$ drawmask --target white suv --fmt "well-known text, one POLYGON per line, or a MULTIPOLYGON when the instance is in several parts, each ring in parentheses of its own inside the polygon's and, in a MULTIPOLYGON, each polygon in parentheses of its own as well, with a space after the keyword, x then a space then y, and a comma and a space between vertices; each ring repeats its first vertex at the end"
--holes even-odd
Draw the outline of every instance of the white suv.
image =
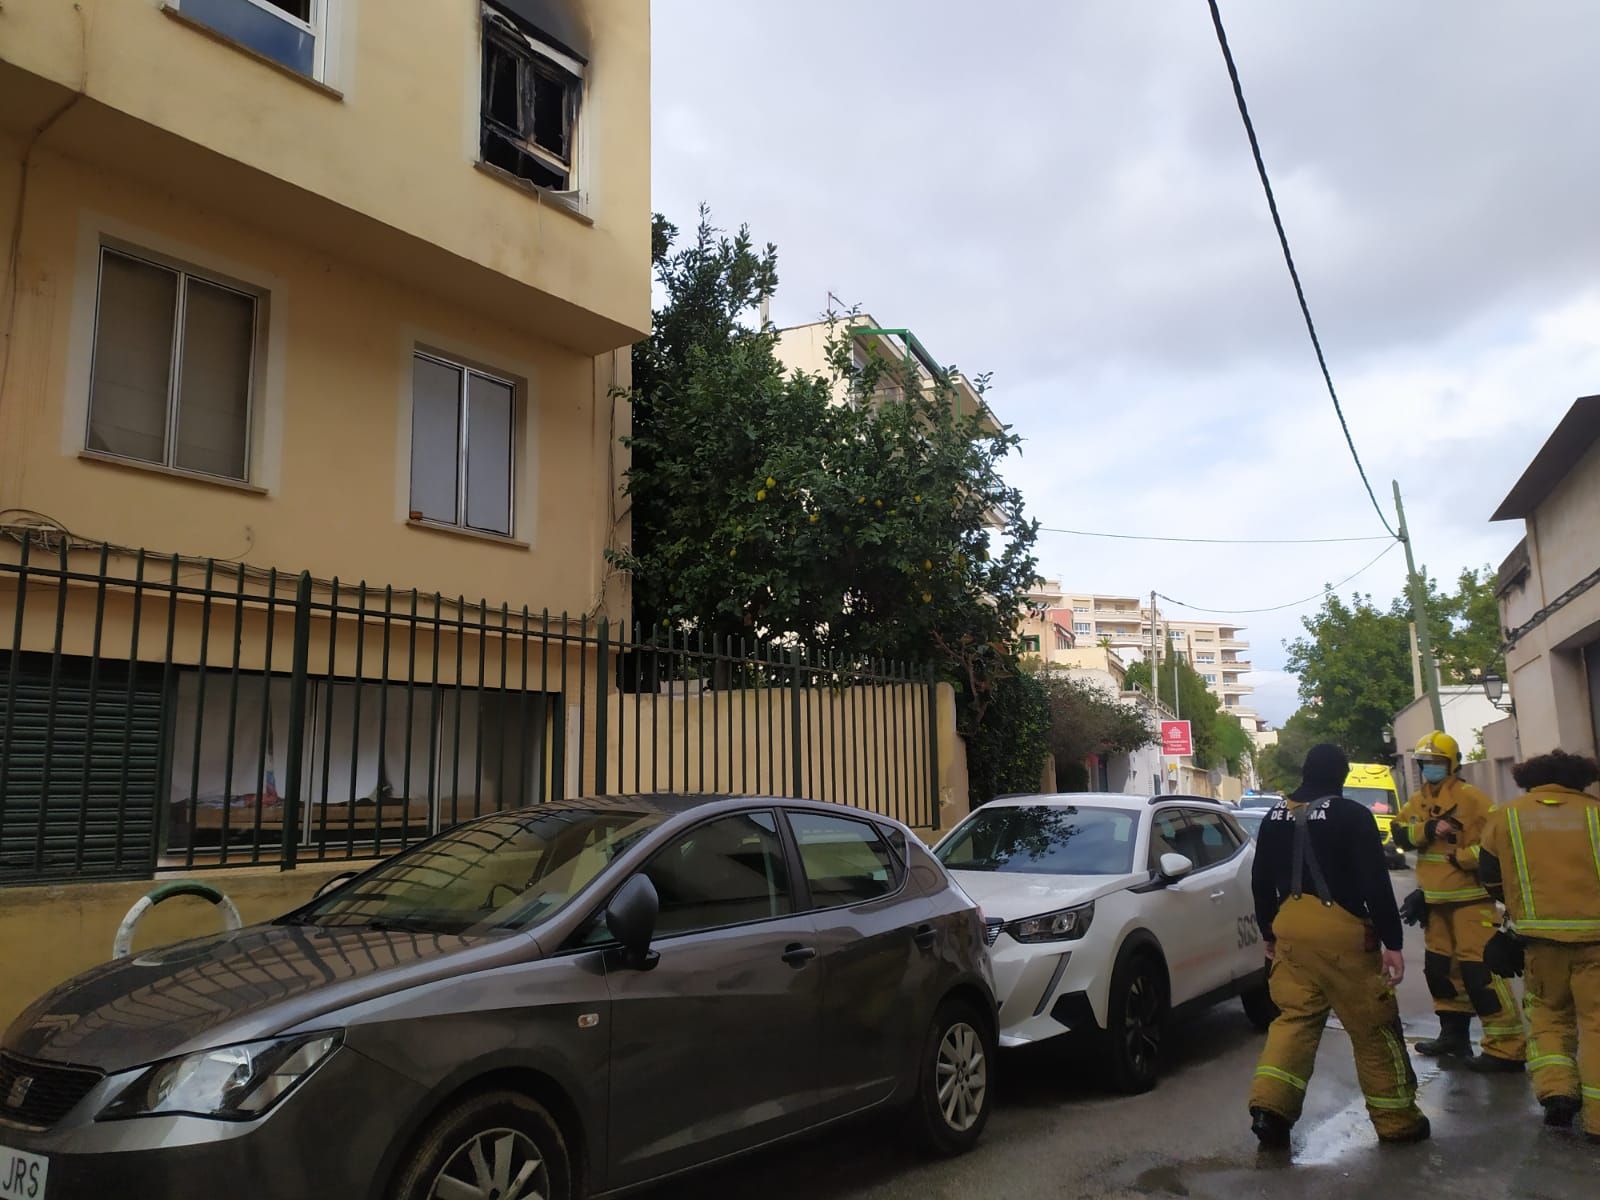
POLYGON ((1265 960, 1250 887, 1254 848, 1225 805, 1204 798, 1170 795, 1153 798, 1118 794, 1056 794, 1003 798, 978 809, 940 841, 934 853, 985 912, 1000 1011, 1002 1046, 1026 1045, 1070 1032, 1090 1034, 1098 1041, 1110 1084, 1125 1092, 1148 1091, 1158 1076, 1162 1033, 1173 1010, 1241 996, 1249 1019, 1264 1029, 1276 1013, 1267 992, 1265 960))

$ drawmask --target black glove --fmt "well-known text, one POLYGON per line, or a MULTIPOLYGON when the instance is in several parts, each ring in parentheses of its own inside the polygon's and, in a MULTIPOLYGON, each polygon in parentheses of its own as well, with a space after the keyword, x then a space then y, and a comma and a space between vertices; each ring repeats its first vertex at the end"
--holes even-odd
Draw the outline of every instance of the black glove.
POLYGON ((1525 968, 1525 943, 1521 938, 1506 930, 1499 930, 1486 943, 1483 953, 1484 964, 1495 975, 1506 978, 1522 976, 1525 968))
POLYGON ((1421 926, 1426 922, 1429 910, 1424 893, 1421 889, 1416 889, 1407 896, 1402 902, 1399 909, 1402 920, 1408 925, 1421 926))

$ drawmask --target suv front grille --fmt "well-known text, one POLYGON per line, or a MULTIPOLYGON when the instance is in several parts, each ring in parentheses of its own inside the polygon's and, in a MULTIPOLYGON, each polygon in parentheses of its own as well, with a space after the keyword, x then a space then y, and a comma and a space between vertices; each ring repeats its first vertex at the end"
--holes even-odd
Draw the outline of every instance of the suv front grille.
POLYGON ((996 942, 1005 925, 1004 921, 998 918, 986 918, 984 922, 984 936, 985 944, 992 947, 996 942))
POLYGON ((101 1072, 86 1068, 39 1062, 0 1051, 0 1116, 17 1123, 47 1129, 68 1114, 103 1077, 101 1072))

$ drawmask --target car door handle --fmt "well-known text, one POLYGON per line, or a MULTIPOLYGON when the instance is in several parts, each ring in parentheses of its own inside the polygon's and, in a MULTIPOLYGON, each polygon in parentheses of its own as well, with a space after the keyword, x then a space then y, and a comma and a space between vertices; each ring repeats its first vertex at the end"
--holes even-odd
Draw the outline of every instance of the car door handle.
POLYGON ((818 951, 813 947, 796 943, 787 946, 781 957, 784 962, 797 969, 816 957, 818 951))
POLYGON ((937 930, 930 924, 924 924, 917 927, 913 939, 917 947, 925 951, 932 950, 937 940, 937 930))
POLYGON ((1210 893, 1209 898, 1213 901, 1219 901, 1225 898, 1227 894, 1225 890, 1221 890, 1210 893))

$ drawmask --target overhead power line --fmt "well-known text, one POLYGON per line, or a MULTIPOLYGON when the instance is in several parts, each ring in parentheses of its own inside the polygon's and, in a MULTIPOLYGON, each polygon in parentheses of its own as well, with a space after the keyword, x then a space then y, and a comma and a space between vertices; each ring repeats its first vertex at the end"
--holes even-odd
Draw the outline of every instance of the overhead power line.
POLYGON ((1194 605, 1160 593, 1159 598, 1179 607, 1207 614, 1220 615, 1248 615, 1275 612, 1295 607, 1317 600, 1359 577, 1394 550, 1399 543, 1392 540, 1379 554, 1356 571, 1335 583, 1328 585, 1309 596, 1281 604, 1261 608, 1233 609, 1194 605))
POLYGON ((1151 542, 1226 545, 1286 545, 1309 544, 1352 543, 1379 541, 1390 541, 1388 537, 1377 535, 1353 537, 1271 538, 1219 538, 1130 534, 1051 527, 1040 525, 1039 531, 1085 537, 1151 542))
POLYGON ((1217 0, 1208 0, 1217 37, 1232 84, 1234 94, 1285 260, 1318 363, 1352 458, 1374 509, 1391 537, 1398 539, 1399 535, 1390 524, 1384 511, 1379 504, 1361 461, 1335 389, 1294 260, 1243 92, 1239 75, 1226 36, 1217 0))

